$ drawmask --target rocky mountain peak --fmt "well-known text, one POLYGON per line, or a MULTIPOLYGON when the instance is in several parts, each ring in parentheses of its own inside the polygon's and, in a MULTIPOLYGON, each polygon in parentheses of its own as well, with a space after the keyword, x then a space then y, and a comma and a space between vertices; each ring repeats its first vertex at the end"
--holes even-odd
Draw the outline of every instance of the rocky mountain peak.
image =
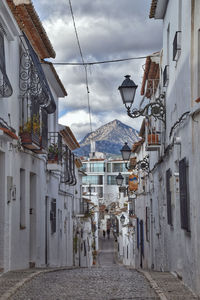
POLYGON ((91 133, 87 134, 79 144, 80 144, 81 148, 76 151, 78 155, 87 155, 88 157, 90 150, 90 145, 91 139, 96 142, 96 151, 101 152, 112 154, 120 154, 120 150, 125 142, 127 142, 130 146, 138 140, 138 131, 131 127, 126 125, 120 121, 116 119, 102 126, 96 130, 91 133))

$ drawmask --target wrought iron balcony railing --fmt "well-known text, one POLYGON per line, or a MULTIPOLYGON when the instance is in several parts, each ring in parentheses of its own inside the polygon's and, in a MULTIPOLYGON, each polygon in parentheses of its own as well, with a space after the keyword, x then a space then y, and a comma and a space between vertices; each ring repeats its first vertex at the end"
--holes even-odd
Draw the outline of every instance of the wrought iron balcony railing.
POLYGON ((51 163, 58 163, 58 164, 62 162, 62 136, 57 132, 49 132, 48 135, 48 162, 51 163))
POLYGON ((63 154, 63 157, 64 171, 61 175, 61 181, 62 183, 66 183, 70 185, 76 185, 77 181, 75 174, 75 157, 73 153, 71 151, 67 146, 65 146, 63 154))

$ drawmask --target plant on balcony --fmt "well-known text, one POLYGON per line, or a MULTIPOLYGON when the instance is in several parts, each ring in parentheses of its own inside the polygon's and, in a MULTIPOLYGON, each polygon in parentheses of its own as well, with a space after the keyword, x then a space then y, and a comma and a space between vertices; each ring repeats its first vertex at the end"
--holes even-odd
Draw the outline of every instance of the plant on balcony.
POLYGON ((33 117, 32 118, 28 118, 27 122, 22 126, 20 126, 20 135, 24 133, 29 133, 29 134, 33 133, 39 135, 40 135, 40 125, 41 127, 40 121, 38 113, 37 115, 33 115, 33 117))
POLYGON ((27 148, 34 149, 34 147, 27 145, 31 145, 34 141, 35 144, 40 145, 40 130, 41 122, 40 124, 39 114, 36 115, 33 115, 33 117, 28 119, 26 123, 25 122, 23 126, 20 126, 19 135, 20 133, 22 143, 26 145, 27 148))
POLYGON ((59 152, 58 145, 55 143, 53 143, 49 145, 48 152, 48 160, 51 161, 58 161, 58 156, 59 152))

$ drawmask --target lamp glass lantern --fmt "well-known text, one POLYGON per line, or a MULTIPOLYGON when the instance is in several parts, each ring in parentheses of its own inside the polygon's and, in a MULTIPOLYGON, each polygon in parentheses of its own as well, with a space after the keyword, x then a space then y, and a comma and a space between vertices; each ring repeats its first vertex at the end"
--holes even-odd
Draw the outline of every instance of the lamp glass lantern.
POLYGON ((128 161, 130 157, 132 151, 131 150, 127 143, 126 142, 120 151, 122 155, 122 159, 125 161, 128 161))
POLYGON ((125 220, 125 216, 122 214, 120 218, 121 223, 124 224, 125 220))
POLYGON ((123 103, 125 106, 130 108, 132 105, 133 104, 136 91, 137 87, 138 87, 134 82, 134 81, 129 78, 132 76, 126 74, 125 79, 119 87, 118 89, 119 89, 123 103))
POLYGON ((121 174, 120 172, 116 177, 116 182, 118 186, 122 186, 122 185, 124 178, 121 174))

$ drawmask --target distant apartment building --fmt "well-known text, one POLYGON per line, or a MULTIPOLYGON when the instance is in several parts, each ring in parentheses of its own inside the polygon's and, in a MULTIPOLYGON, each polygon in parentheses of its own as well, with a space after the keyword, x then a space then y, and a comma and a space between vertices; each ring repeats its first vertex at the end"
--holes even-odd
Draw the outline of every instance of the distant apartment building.
POLYGON ((112 158, 106 158, 103 153, 93 152, 88 159, 82 159, 83 171, 88 175, 83 177, 82 185, 83 187, 83 193, 97 193, 99 204, 104 204, 107 206, 113 202, 118 201, 120 196, 119 189, 116 183, 116 177, 120 172, 124 178, 123 186, 128 186, 128 178, 129 174, 124 162, 120 157, 112 158))

